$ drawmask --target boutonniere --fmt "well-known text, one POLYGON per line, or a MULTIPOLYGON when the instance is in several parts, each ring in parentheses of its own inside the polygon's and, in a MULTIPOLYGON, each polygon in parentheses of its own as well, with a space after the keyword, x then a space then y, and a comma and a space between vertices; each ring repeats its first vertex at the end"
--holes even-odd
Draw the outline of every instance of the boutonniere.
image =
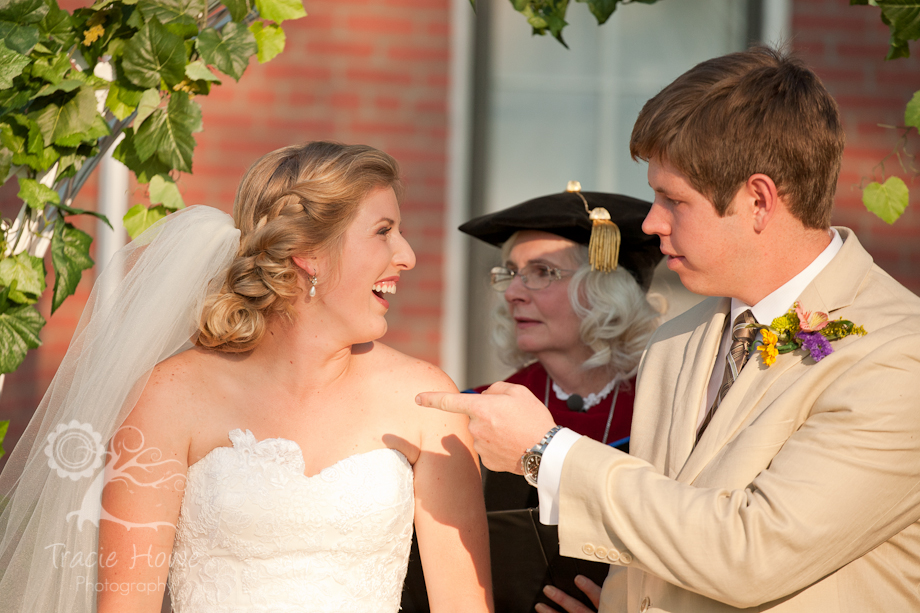
POLYGON ((773 320, 769 327, 751 324, 761 330, 761 342, 755 349, 760 352, 765 365, 770 366, 776 361, 778 355, 790 352, 800 348, 807 350, 816 363, 833 352, 830 342, 852 335, 866 335, 866 330, 850 321, 841 319, 830 321, 827 313, 804 311, 797 301, 786 314, 773 320))

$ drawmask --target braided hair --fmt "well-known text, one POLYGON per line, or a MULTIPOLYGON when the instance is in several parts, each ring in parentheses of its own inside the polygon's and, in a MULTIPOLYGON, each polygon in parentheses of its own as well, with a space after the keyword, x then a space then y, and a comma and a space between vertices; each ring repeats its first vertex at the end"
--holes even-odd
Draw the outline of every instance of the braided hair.
POLYGON ((390 186, 400 194, 399 166, 392 157, 371 147, 318 141, 279 149, 260 158, 248 170, 239 187, 234 205, 234 222, 241 232, 239 253, 230 266, 223 284, 207 297, 199 322, 198 345, 226 352, 244 352, 253 349, 263 336, 268 318, 277 315, 291 318, 293 303, 302 290, 298 269, 291 258, 340 251, 345 230, 358 212, 360 204, 373 189, 390 186))

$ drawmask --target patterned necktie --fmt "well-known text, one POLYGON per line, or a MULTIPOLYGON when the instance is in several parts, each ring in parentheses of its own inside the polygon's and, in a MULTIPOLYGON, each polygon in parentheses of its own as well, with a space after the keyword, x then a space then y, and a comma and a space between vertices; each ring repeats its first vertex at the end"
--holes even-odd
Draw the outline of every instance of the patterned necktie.
POLYGON ((757 322, 750 310, 745 310, 733 321, 732 336, 732 343, 726 358, 726 362, 721 385, 713 402, 697 433, 696 442, 698 443, 703 433, 711 421, 717 408, 740 373, 749 356, 750 346, 758 331, 756 328, 746 326, 757 322))

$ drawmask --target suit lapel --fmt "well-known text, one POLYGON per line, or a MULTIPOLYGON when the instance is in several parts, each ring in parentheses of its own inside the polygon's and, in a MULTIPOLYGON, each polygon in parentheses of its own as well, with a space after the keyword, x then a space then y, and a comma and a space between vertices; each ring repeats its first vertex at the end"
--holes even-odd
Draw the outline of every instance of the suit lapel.
POLYGON ((713 302, 713 308, 702 319, 701 323, 692 334, 684 350, 684 359, 676 381, 674 398, 678 400, 672 409, 673 415, 668 441, 667 476, 674 476, 679 473, 693 448, 698 417, 698 409, 702 404, 717 355, 725 323, 730 307, 730 299, 724 298, 713 302))
MULTIPOLYGON (((756 410, 760 401, 768 390, 781 379, 786 372, 805 358, 805 353, 802 349, 778 356, 777 361, 770 367, 765 366, 756 351, 725 397, 698 445, 685 455, 686 461, 678 470, 668 474, 677 474, 677 480, 691 484, 711 460, 738 432, 756 410)), ((845 228, 837 228, 845 243, 835 257, 804 290, 798 300, 805 310, 827 312, 833 320, 832 312, 852 304, 873 263, 872 258, 861 246, 853 233, 845 228)), ((700 396, 681 396, 679 387, 677 397, 690 399, 681 415, 697 415, 691 400, 700 396)), ((710 359, 710 370, 704 373, 698 368, 692 368, 693 375, 706 384, 712 371, 710 359)), ((685 439, 678 440, 672 433, 671 446, 683 454, 685 439)), ((696 420, 691 426, 685 423, 680 425, 695 432, 696 420)), ((694 389, 689 382, 686 389, 694 389)), ((701 381, 693 381, 698 386, 701 381)), ((708 362, 704 357, 701 362, 708 362)))

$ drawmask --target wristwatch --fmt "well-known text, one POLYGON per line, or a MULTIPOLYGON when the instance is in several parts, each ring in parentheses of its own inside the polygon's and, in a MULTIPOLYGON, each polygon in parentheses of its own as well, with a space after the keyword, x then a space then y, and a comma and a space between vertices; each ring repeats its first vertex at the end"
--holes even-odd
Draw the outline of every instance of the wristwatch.
POLYGON ((554 435, 562 429, 562 426, 557 425, 550 429, 546 434, 535 446, 524 452, 521 460, 525 481, 536 488, 538 484, 538 479, 539 469, 543 453, 554 435))

